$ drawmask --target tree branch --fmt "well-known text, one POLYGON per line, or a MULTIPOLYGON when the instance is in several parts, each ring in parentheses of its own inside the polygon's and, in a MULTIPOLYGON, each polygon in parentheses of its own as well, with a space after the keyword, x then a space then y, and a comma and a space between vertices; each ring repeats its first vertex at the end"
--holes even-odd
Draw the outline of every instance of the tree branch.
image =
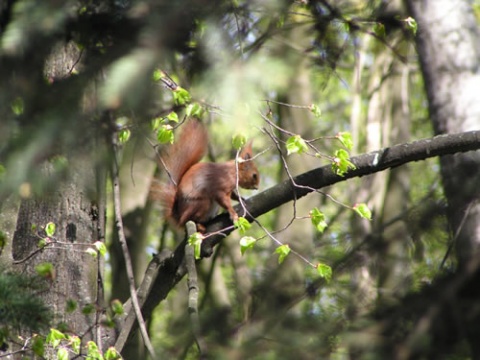
MULTIPOLYGON (((246 200, 245 204, 250 218, 259 216, 283 204, 306 195, 323 187, 353 178, 360 177, 409 163, 435 157, 480 149, 480 131, 474 131, 455 134, 443 135, 410 143, 398 145, 350 158, 357 168, 350 171, 343 177, 335 174, 332 170, 330 165, 320 167, 294 177, 293 181, 297 186, 293 185, 291 180, 287 180, 246 200)), ((158 267, 159 272, 142 308, 145 319, 149 318, 154 308, 165 298, 171 290, 183 277, 186 273, 184 261, 185 240, 175 248, 173 255, 162 261, 158 267)), ((220 235, 204 238, 202 246, 202 256, 207 257, 213 253, 213 247, 233 230, 227 230, 220 235)), ((211 221, 206 228, 210 232, 218 231, 232 225, 228 214, 221 214, 211 221)), ((151 261, 159 261, 155 259, 151 261)))

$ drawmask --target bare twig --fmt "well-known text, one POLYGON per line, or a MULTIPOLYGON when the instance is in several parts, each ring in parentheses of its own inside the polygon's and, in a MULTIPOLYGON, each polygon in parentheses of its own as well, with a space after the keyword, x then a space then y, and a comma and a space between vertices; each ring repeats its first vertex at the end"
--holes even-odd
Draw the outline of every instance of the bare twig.
MULTIPOLYGON (((115 220, 117 228, 119 241, 121 246, 125 261, 125 265, 129 284, 129 288, 134 311, 139 324, 140 330, 146 347, 152 357, 156 358, 154 349, 150 341, 136 293, 133 268, 123 227, 123 222, 121 214, 120 188, 118 159, 115 157, 113 164, 113 170, 112 177, 114 192, 114 200, 115 220)), ((117 153, 115 150, 115 156, 117 153)), ((114 146, 115 148, 115 141, 114 146)))

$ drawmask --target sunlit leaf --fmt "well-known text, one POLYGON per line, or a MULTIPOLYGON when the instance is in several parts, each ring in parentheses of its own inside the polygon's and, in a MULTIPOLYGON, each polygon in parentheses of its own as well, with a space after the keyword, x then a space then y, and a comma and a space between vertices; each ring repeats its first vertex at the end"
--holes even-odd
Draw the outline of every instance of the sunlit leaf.
POLYGON ((246 137, 245 135, 241 134, 235 134, 232 138, 232 144, 235 149, 238 150, 243 147, 246 143, 247 138, 246 137))
POLYGON ((201 233, 197 232, 193 234, 188 238, 188 243, 189 245, 194 247, 194 253, 195 259, 200 259, 201 257, 201 245, 204 238, 204 237, 201 233))
POLYGON ((101 256, 105 256, 107 252, 107 249, 104 242, 98 241, 97 240, 94 244, 95 248, 97 249, 101 256))
POLYGON ((46 343, 50 345, 54 348, 55 348, 59 345, 62 340, 66 339, 66 335, 57 329, 53 328, 51 328, 49 334, 48 334, 46 339, 46 343))
POLYGON ((250 236, 245 236, 240 239, 240 246, 241 254, 244 255, 244 254, 248 249, 252 249, 254 246, 256 242, 256 239, 250 236))
POLYGON ((193 117, 199 119, 201 119, 205 112, 205 110, 199 103, 195 102, 195 103, 190 104, 186 107, 186 111, 185 112, 187 117, 193 117))
POLYGON ((316 267, 318 274, 328 282, 331 280, 332 276, 332 268, 329 266, 325 264, 321 263, 318 263, 316 267))
POLYGON ((286 144, 287 151, 287 155, 289 155, 295 153, 301 154, 307 151, 308 149, 307 145, 304 139, 299 135, 295 135, 287 139, 286 144))
POLYGON ((278 262, 279 264, 283 263, 283 262, 291 250, 288 244, 284 244, 286 245, 282 245, 276 248, 275 253, 279 255, 278 262))
POLYGON ((325 215, 317 208, 315 208, 310 211, 310 216, 312 223, 320 233, 324 233, 323 232, 328 225, 325 220, 325 215))
POLYGON ((248 221, 248 220, 243 217, 239 217, 237 221, 234 222, 234 225, 236 229, 238 229, 241 235, 245 234, 246 231, 251 228, 251 224, 248 221))
POLYGON ((310 110, 314 115, 315 117, 320 118, 322 114, 321 109, 315 104, 311 104, 309 108, 310 108, 310 110))
POLYGON ((351 133, 347 132, 341 132, 337 134, 336 137, 348 150, 352 150, 353 146, 353 141, 351 133))
POLYGON ((171 126, 169 125, 163 125, 158 129, 157 134, 157 139, 159 143, 164 144, 168 143, 172 144, 174 141, 174 134, 171 126))
POLYGON ((46 224, 45 228, 45 232, 48 237, 52 237, 54 235, 56 228, 56 227, 55 223, 51 222, 50 222, 46 224))
POLYGON ((131 135, 131 131, 128 129, 124 128, 124 129, 119 130, 118 135, 119 142, 122 144, 125 144, 129 140, 131 135))
POLYGON ((105 353, 104 355, 104 359, 107 360, 114 360, 123 359, 114 347, 109 347, 105 353))
POLYGON ((359 204, 355 204, 353 208, 353 210, 363 218, 370 220, 372 219, 372 215, 371 211, 365 203, 361 203, 359 204))
POLYGON ((115 299, 111 301, 111 307, 114 314, 119 315, 123 315, 124 313, 124 309, 123 305, 120 300, 116 299, 115 299))
POLYGON ((178 106, 183 106, 187 104, 191 101, 191 96, 189 92, 183 88, 179 86, 173 92, 174 100, 174 104, 178 106))

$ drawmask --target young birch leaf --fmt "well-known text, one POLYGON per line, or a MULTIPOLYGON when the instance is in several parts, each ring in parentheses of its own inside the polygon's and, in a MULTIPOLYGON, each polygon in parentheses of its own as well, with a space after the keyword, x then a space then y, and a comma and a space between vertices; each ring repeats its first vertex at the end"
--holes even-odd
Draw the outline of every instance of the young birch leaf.
POLYGON ((163 125, 158 129, 157 134, 157 140, 161 143, 163 144, 168 143, 172 144, 174 141, 174 134, 170 125, 163 125))
POLYGON ((301 154, 307 151, 308 149, 307 145, 304 139, 299 135, 289 137, 286 142, 287 154, 288 155, 295 153, 301 154))
POLYGON ((121 144, 125 144, 129 140, 131 135, 131 131, 128 129, 121 129, 118 133, 118 139, 121 144))
POLYGON ((189 237, 188 242, 189 245, 194 247, 194 255, 197 260, 201 258, 201 245, 204 238, 204 237, 201 233, 197 232, 196 232, 189 237))
POLYGON ((121 356, 114 347, 109 347, 105 353, 104 356, 104 360, 118 360, 123 358, 121 356))
POLYGON ((45 228, 45 232, 47 236, 48 237, 52 237, 54 235, 56 228, 56 227, 55 223, 51 222, 50 222, 46 224, 45 228))
POLYGON ((239 217, 237 221, 234 222, 234 227, 239 230, 240 234, 243 235, 244 235, 247 230, 251 228, 251 224, 243 217, 239 217))
POLYGON ((372 215, 371 211, 365 203, 361 203, 359 204, 355 204, 353 208, 353 210, 363 218, 370 220, 372 219, 372 215))
POLYGON ((203 107, 199 104, 195 102, 196 103, 190 104, 188 105, 186 109, 186 116, 189 117, 194 117, 198 119, 201 119, 205 111, 203 107))
POLYGON ((114 314, 118 315, 122 315, 124 314, 124 310, 123 305, 118 299, 113 299, 111 303, 111 308, 114 314))
POLYGON ((325 215, 317 208, 315 208, 310 211, 310 216, 312 223, 320 233, 324 233, 323 232, 328 225, 325 220, 325 215))
POLYGON ((170 121, 172 121, 176 123, 180 122, 179 121, 178 114, 175 112, 170 112, 167 116, 166 118, 170 121))
POLYGON ((69 336, 69 340, 72 351, 76 354, 78 354, 80 353, 81 339, 77 336, 69 336))
POLYGON ((162 72, 160 69, 155 69, 152 76, 153 80, 156 82, 160 81, 164 76, 163 70, 162 72))
POLYGON ((353 141, 351 133, 347 132, 339 132, 336 136, 336 137, 348 150, 352 150, 353 146, 353 141))
MULTIPOLYGON (((151 127, 153 131, 157 131, 164 122, 164 119, 161 117, 157 117, 151 120, 151 127)), ((170 112, 169 116, 171 114, 170 112)))
POLYGON ((98 256, 98 251, 93 248, 87 248, 85 251, 85 252, 93 257, 93 258, 97 258, 98 256))
POLYGON ((69 359, 68 350, 66 348, 62 347, 58 349, 57 354, 57 359, 60 360, 67 360, 69 359))
POLYGON ((319 107, 315 104, 311 104, 309 108, 310 108, 310 110, 314 115, 315 117, 320 118, 322 113, 319 107))
POLYGON ((256 242, 256 239, 250 236, 245 236, 240 239, 240 246, 241 254, 244 255, 244 254, 248 249, 252 249, 254 246, 256 242))
POLYGON ((183 106, 191 102, 191 96, 189 92, 185 89, 179 86, 178 88, 173 91, 174 103, 177 106, 183 106))
POLYGON ((105 257, 106 253, 107 253, 107 249, 104 243, 100 241, 96 241, 94 244, 94 245, 100 254, 101 256, 105 257))
POLYGON ((411 17, 409 17, 405 19, 405 21, 410 29, 414 35, 416 35, 418 27, 417 23, 415 19, 411 17))
POLYGON ((343 150, 344 149, 339 149, 334 153, 335 158, 333 162, 332 163, 332 170, 338 175, 343 176, 350 169, 354 169, 356 168, 354 164, 348 159, 350 159, 347 151, 343 150))
POLYGON ((90 340, 87 344, 87 359, 98 360, 102 359, 103 358, 98 349, 98 347, 95 342, 91 341, 90 340))
POLYGON ((331 267, 325 264, 319 263, 316 267, 318 274, 328 282, 331 280, 332 275, 332 271, 331 267))
POLYGON ((54 328, 51 328, 49 333, 46 338, 46 342, 54 348, 55 348, 60 345, 61 340, 67 339, 66 338, 66 336, 60 331, 54 328))
POLYGON ((242 134, 237 134, 232 137, 232 144, 235 149, 238 150, 243 147, 246 143, 246 137, 242 134))
POLYGON ((278 262, 279 264, 283 263, 283 262, 288 254, 290 253, 290 249, 288 244, 284 244, 286 245, 282 245, 276 248, 275 253, 279 255, 278 262))

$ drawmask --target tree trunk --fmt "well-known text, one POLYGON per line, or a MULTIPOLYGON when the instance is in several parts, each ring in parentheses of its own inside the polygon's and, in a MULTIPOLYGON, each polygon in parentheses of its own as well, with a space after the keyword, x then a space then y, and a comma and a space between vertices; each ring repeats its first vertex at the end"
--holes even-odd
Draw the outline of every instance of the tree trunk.
MULTIPOLYGON (((480 33, 470 0, 451 1, 445 0, 408 0, 408 4, 412 13, 418 24, 417 46, 428 98, 430 116, 437 134, 452 133, 478 129, 480 122, 480 102, 478 98, 480 87, 480 69, 479 65, 480 51, 480 33)), ((473 358, 480 358, 480 348, 478 344, 480 315, 470 306, 461 305, 478 301, 477 289, 479 275, 480 233, 480 151, 446 156, 440 158, 442 180, 445 194, 448 201, 448 216, 460 271, 467 276, 474 276, 468 288, 457 294, 458 322, 462 322, 465 328, 461 332, 469 337, 473 358)))
MULTIPOLYGON (((437 134, 454 133, 478 129, 480 122, 480 102, 477 97, 480 86, 480 69, 477 62, 480 57, 480 33, 469 1, 461 0, 454 2, 446 0, 427 0, 415 1, 411 0, 407 2, 419 26, 417 40, 421 66, 424 74, 426 91, 429 101, 429 112, 437 134)), ((477 256, 480 249, 480 160, 480 151, 441 157, 441 170, 444 189, 448 202, 448 216, 455 239, 458 259, 461 267, 471 259, 477 256)))

